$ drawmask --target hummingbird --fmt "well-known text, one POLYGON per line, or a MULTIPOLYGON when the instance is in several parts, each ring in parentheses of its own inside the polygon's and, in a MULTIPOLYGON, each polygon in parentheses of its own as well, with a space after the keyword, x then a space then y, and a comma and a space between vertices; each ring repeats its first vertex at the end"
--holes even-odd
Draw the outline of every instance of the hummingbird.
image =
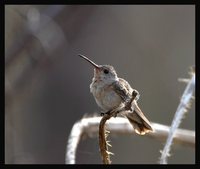
POLYGON ((94 68, 94 76, 90 85, 90 92, 92 93, 97 104, 103 111, 108 112, 112 111, 120 107, 121 107, 130 100, 132 96, 132 92, 135 91, 137 92, 137 95, 131 106, 133 107, 133 109, 129 111, 125 111, 125 112, 121 114, 127 118, 132 126, 135 132, 140 135, 143 135, 153 130, 151 123, 149 121, 144 115, 137 103, 137 101, 139 98, 139 94, 137 90, 133 89, 127 81, 123 79, 118 77, 116 72, 113 66, 109 65, 98 65, 91 60, 85 56, 81 54, 78 54, 79 56, 90 63, 94 68))

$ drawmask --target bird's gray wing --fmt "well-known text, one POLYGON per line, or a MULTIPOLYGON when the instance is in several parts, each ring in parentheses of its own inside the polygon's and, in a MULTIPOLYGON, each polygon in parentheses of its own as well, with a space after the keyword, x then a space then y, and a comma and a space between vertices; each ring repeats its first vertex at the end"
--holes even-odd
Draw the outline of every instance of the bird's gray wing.
MULTIPOLYGON (((144 134, 148 132, 153 130, 151 125, 149 121, 145 116, 139 107, 137 103, 137 101, 139 98, 139 92, 138 95, 136 97, 138 96, 138 98, 132 102, 133 108, 134 106, 134 111, 132 112, 127 112, 126 116, 131 123, 134 127, 138 134, 144 134)), ((125 102, 131 99, 133 90, 129 84, 128 82, 121 78, 120 77, 119 81, 114 82, 113 85, 114 89, 116 92, 125 102)))
POLYGON ((127 102, 131 97, 130 93, 129 88, 127 88, 126 84, 127 82, 126 81, 122 79, 123 80, 118 79, 120 80, 118 81, 113 82, 112 86, 113 86, 114 91, 121 97, 123 101, 127 102), (126 83, 122 82, 122 80, 126 82, 126 83))

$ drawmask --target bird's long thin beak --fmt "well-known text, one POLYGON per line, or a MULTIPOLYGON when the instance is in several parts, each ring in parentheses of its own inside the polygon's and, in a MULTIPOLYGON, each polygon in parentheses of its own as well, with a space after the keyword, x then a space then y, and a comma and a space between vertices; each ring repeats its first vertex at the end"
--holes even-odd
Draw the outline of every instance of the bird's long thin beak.
POLYGON ((97 69, 99 69, 101 67, 95 63, 85 56, 81 54, 79 54, 77 55, 84 59, 90 63, 97 69))

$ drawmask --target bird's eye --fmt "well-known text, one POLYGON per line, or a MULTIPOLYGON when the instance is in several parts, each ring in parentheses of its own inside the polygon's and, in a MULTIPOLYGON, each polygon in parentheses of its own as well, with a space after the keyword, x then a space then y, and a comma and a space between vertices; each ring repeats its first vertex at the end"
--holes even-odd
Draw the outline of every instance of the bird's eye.
POLYGON ((106 68, 104 71, 104 74, 108 74, 109 72, 106 68))

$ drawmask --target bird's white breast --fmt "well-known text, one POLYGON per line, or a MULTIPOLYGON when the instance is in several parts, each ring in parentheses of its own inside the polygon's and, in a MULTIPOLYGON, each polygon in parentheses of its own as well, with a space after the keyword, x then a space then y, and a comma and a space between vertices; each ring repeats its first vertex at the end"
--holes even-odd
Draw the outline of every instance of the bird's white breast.
POLYGON ((98 82, 93 81, 90 86, 90 90, 94 97, 96 101, 96 102, 100 108, 106 111, 112 110, 113 108, 118 107, 121 102, 122 101, 120 96, 113 90, 112 85, 109 85, 102 82, 98 82))

